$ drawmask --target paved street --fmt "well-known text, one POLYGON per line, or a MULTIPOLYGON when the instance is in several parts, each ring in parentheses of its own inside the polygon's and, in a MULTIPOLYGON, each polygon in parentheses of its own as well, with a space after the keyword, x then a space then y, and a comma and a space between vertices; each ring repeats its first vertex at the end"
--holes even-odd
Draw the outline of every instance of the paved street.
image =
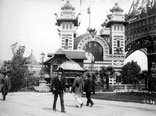
MULTIPOLYGON (((93 99, 95 105, 92 107, 83 106, 82 108, 78 108, 74 107, 74 99, 72 94, 68 93, 65 94, 65 103, 66 113, 64 113, 60 112, 60 103, 58 98, 57 106, 57 110, 56 112, 52 111, 53 94, 49 93, 45 93, 25 92, 18 92, 16 93, 9 93, 7 97, 7 100, 5 101, 2 100, 2 96, 0 94, 0 116, 55 116, 53 115, 62 116, 156 116, 156 106, 154 105, 145 104, 131 103, 113 101, 97 100, 93 99)), ((84 97, 83 99, 84 103, 86 103, 86 99, 84 97)))

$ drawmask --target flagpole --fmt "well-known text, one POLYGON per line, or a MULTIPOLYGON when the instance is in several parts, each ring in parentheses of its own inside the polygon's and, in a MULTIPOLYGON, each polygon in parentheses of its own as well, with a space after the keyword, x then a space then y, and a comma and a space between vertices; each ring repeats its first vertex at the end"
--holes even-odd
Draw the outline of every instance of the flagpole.
POLYGON ((91 14, 89 12, 89 26, 90 28, 91 20, 91 14))
POLYGON ((11 48, 13 54, 14 56, 16 51, 14 50, 17 48, 18 42, 17 42, 13 44, 12 43, 11 48))
POLYGON ((89 20, 89 27, 90 29, 91 21, 91 15, 90 6, 90 4, 88 8, 89 20))

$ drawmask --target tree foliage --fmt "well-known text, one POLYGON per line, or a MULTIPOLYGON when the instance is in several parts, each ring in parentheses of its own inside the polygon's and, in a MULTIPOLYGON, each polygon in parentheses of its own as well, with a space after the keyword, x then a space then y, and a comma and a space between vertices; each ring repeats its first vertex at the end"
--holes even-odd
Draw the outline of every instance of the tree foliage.
POLYGON ((144 81, 145 85, 145 89, 149 88, 148 87, 148 79, 149 75, 148 77, 148 71, 147 70, 143 70, 140 75, 141 75, 140 78, 141 81, 145 80, 144 81))
POLYGON ((104 79, 106 82, 106 88, 109 89, 109 77, 113 76, 115 73, 115 71, 113 67, 112 66, 108 66, 108 67, 103 66, 102 68, 101 66, 101 70, 99 72, 101 78, 104 83, 104 79))
POLYGON ((11 91, 17 91, 24 87, 26 84, 25 79, 27 75, 28 77, 28 70, 27 65, 28 61, 27 63, 27 58, 24 58, 23 55, 23 50, 22 52, 20 48, 18 49, 17 50, 17 51, 14 55, 11 61, 11 70, 10 74, 11 82, 11 91))
POLYGON ((134 62, 133 60, 130 62, 129 62, 123 66, 121 71, 122 77, 122 83, 127 84, 131 84, 136 83, 137 80, 138 82, 138 75, 140 74, 141 70, 140 66, 136 63, 138 62, 134 62))

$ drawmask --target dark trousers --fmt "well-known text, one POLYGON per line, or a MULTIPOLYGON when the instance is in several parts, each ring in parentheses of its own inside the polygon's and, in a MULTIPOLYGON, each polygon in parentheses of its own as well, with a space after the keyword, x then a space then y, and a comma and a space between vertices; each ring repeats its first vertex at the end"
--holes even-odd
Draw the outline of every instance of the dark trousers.
POLYGON ((86 92, 87 104, 85 105, 89 106, 89 102, 92 106, 93 105, 93 101, 91 99, 91 92, 86 92))
POLYGON ((4 101, 6 98, 6 96, 9 90, 8 91, 8 87, 3 84, 2 83, 2 88, 1 88, 3 99, 4 101))
POLYGON ((56 104, 58 96, 58 94, 60 98, 61 110, 62 112, 65 111, 64 105, 63 92, 64 91, 57 91, 59 92, 54 92, 54 97, 53 106, 53 110, 56 110, 56 104))

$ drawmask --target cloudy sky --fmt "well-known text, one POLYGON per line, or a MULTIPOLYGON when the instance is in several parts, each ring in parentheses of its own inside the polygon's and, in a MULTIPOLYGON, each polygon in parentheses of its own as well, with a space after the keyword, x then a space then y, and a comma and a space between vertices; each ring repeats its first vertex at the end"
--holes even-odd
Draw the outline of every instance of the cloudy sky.
MULTIPOLYGON (((33 49, 33 53, 36 57, 38 61, 40 61, 41 55, 39 55, 43 52, 48 53, 53 53, 59 48, 60 44, 60 42, 57 30, 57 26, 55 25, 56 21, 56 17, 55 17, 54 13, 57 13, 59 16, 60 8, 65 4, 66 0, 0 0, 0 59, 5 60, 11 59, 12 57, 11 45, 16 42, 17 42, 21 45, 25 45, 26 47, 24 56, 28 56, 31 52, 33 49)), ((76 8, 76 13, 77 15, 80 11, 81 13, 80 18, 81 24, 79 28, 77 30, 78 35, 84 34, 85 33, 89 23, 89 17, 87 13, 87 9, 90 5, 91 9, 91 26, 99 30, 101 29, 101 25, 104 21, 106 17, 106 15, 110 13, 110 9, 114 6, 115 2, 118 2, 119 6, 124 10, 124 14, 128 12, 132 3, 132 0, 82 0, 82 4, 80 8, 80 0, 70 0, 71 4, 76 8)), ((139 52, 137 52, 133 54, 125 61, 127 62, 132 60, 137 61, 139 65, 141 65, 142 69, 147 69, 146 57, 143 53, 139 52)))

